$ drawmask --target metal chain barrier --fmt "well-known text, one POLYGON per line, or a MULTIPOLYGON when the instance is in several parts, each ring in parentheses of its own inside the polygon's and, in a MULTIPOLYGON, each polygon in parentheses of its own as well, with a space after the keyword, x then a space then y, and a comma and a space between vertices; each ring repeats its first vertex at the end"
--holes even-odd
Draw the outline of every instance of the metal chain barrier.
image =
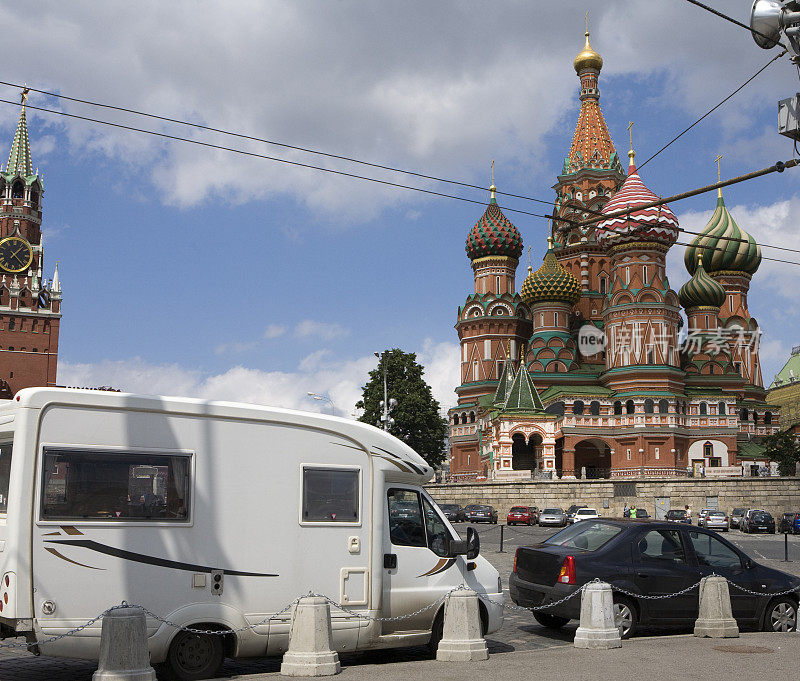
MULTIPOLYGON (((221 636, 230 635, 254 629, 275 619, 292 609, 303 597, 319 597, 325 599, 327 603, 351 617, 374 622, 390 622, 401 621, 413 618, 442 604, 450 594, 458 591, 467 590, 467 586, 463 584, 453 588, 431 603, 413 612, 393 617, 375 617, 351 610, 323 594, 309 593, 304 596, 297 597, 277 612, 255 623, 232 629, 201 629, 180 625, 156 614, 143 606, 125 602, 111 607, 81 625, 61 634, 43 640, 23 643, 15 642, 0 642, 0 649, 5 648, 29 649, 34 646, 51 643, 76 634, 101 620, 110 612, 124 608, 132 608, 140 610, 147 616, 168 626, 188 633, 221 636)), ((505 608, 509 610, 534 612, 549 609, 560 605, 579 595, 591 584, 602 581, 596 578, 560 599, 540 606, 521 607, 511 603, 494 601, 485 594, 477 594, 481 600, 496 607, 505 608)), ((699 587, 701 582, 696 583, 677 592, 652 596, 630 592, 618 586, 611 584, 612 590, 636 599, 663 600, 686 594, 699 587)), ((788 590, 771 593, 750 590, 726 578, 728 584, 748 594, 760 597, 771 596, 783 596, 800 591, 800 586, 788 590)))

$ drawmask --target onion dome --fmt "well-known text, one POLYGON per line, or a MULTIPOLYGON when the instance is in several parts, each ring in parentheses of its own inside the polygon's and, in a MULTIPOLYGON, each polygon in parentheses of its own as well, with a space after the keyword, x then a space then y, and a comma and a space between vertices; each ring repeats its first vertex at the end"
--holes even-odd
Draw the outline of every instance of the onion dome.
POLYGON ((600 71, 603 65, 603 58, 591 46, 589 40, 589 30, 585 32, 586 42, 584 48, 576 57, 574 61, 574 66, 575 70, 578 74, 585 69, 592 69, 600 71))
POLYGON ((470 231, 466 241, 466 250, 470 260, 491 256, 504 256, 519 259, 523 251, 523 240, 518 230, 513 224, 503 213, 497 203, 495 197, 496 187, 492 183, 490 202, 484 214, 470 231))
MULTIPOLYGON (((677 240, 679 227, 677 218, 667 204, 659 206, 635 210, 629 214, 603 220, 598 225, 596 234, 598 242, 603 246, 608 247, 618 244, 633 242, 655 242, 670 246, 677 240)), ((645 204, 660 199, 642 181, 638 174, 634 161, 635 153, 632 148, 628 155, 630 160, 628 176, 618 192, 602 209, 603 215, 617 211, 634 209, 637 205, 645 204)))
POLYGON ((698 252, 698 259, 692 278, 681 287, 678 295, 681 305, 686 309, 701 307, 712 307, 719 308, 724 304, 726 294, 724 288, 707 274, 702 264, 702 254, 698 252))
POLYGON ((741 272, 751 275, 756 272, 761 262, 761 249, 752 236, 739 227, 726 207, 721 192, 719 190, 716 208, 709 222, 700 235, 696 236, 686 249, 684 258, 685 266, 690 273, 694 273, 700 256, 704 269, 711 274, 724 271, 731 272, 741 272))
POLYGON ((574 305, 581 297, 581 287, 575 276, 565 270, 558 261, 553 251, 553 240, 551 236, 548 240, 548 249, 541 266, 534 274, 529 266, 529 273, 521 287, 520 294, 526 304, 530 306, 543 302, 559 302, 574 305))

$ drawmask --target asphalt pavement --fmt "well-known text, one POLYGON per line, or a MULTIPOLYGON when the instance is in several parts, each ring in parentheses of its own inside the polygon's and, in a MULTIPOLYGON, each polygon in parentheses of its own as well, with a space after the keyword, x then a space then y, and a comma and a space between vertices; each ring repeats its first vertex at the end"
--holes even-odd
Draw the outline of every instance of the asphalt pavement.
MULTIPOLYGON (((649 673, 663 676, 664 655, 676 655, 670 662, 670 677, 702 678, 706 681, 744 681, 764 674, 764 665, 781 679, 795 676, 800 648, 800 634, 774 634, 746 633, 739 639, 721 641, 696 639, 686 630, 653 637, 643 636, 625 642, 622 650, 596 652, 577 650, 571 646, 577 622, 572 622, 558 632, 539 626, 528 611, 507 610, 503 628, 487 637, 491 661, 479 664, 482 681, 505 680, 511 675, 529 675, 533 664, 538 673, 553 679, 571 679, 612 677, 617 681, 642 677, 649 673), (723 650, 719 646, 734 646, 723 650)), ((462 681, 465 673, 474 669, 458 663, 441 663, 431 660, 423 647, 343 655, 344 675, 354 679, 427 674, 435 675, 437 681, 455 680, 462 681)), ((83 661, 36 657, 23 650, 0 649, 0 681, 90 681, 97 665, 83 661)), ((498 569, 508 599, 508 583, 516 547, 540 542, 561 529, 521 526, 456 524, 456 529, 465 537, 467 527, 473 526, 480 534, 482 555, 498 569)), ((733 530, 722 535, 758 562, 800 576, 800 536, 788 536, 790 562, 784 562, 784 535, 749 535, 733 530)), ((256 681, 278 673, 281 659, 227 660, 220 678, 256 681)))

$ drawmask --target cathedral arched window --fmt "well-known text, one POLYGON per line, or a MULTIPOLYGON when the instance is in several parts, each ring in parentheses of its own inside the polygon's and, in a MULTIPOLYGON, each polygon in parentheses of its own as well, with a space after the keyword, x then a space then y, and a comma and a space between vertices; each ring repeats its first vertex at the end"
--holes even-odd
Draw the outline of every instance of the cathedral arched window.
POLYGON ((469 417, 470 423, 474 423, 475 421, 475 412, 470 412, 469 417))
POLYGON ((594 416, 600 416, 600 402, 596 400, 592 400, 590 404, 590 414, 594 416))
POLYGON ((668 413, 669 409, 669 404, 667 400, 665 399, 661 399, 658 403, 658 409, 659 413, 664 414, 668 413))
POLYGON ((453 417, 453 424, 455 425, 459 425, 459 419, 458 414, 454 414, 453 417))
POLYGON ((743 408, 740 412, 740 420, 745 421, 747 421, 749 417, 749 413, 747 409, 743 408))
POLYGON ((583 401, 579 400, 574 400, 572 408, 573 414, 578 415, 582 415, 584 412, 585 406, 583 401))
POLYGON ((764 414, 764 424, 769 425, 772 423, 772 413, 768 411, 764 414))
POLYGON ((754 410, 752 417, 753 415, 753 423, 757 425, 759 421, 759 417, 757 413, 754 410))
POLYGON ((726 415, 726 403, 721 401, 718 404, 718 414, 721 415, 726 415))
POLYGON ((547 413, 559 416, 563 416, 564 412, 564 402, 557 402, 548 406, 545 410, 547 413))
POLYGON ((20 180, 16 180, 12 186, 12 198, 20 198, 20 199, 24 197, 24 183, 20 180))
POLYGON ((40 198, 39 190, 35 187, 31 188, 30 198, 31 206, 34 208, 38 208, 39 204, 39 196, 40 198))
POLYGON ((654 402, 653 400, 649 398, 645 400, 644 405, 644 410, 646 414, 650 414, 654 413, 654 402))
POLYGON ((615 401, 613 406, 614 414, 617 415, 621 415, 623 410, 622 407, 622 402, 618 400, 616 401, 615 401))
POLYGON ((634 400, 627 400, 625 405, 626 407, 626 413, 630 415, 635 413, 635 405, 633 401, 634 400))
POLYGON ((699 406, 699 414, 702 415, 707 415, 708 413, 708 408, 706 403, 705 402, 701 402, 699 406))
POLYGON ((703 451, 704 457, 709 457, 713 456, 713 444, 710 442, 706 442, 703 447, 703 451))

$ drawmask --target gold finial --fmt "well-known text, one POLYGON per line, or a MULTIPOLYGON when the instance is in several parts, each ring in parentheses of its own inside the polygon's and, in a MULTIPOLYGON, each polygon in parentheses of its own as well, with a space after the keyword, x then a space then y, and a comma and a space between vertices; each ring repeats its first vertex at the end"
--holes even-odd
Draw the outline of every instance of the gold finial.
POLYGON ((496 191, 497 189, 494 182, 494 159, 490 163, 491 174, 490 197, 491 199, 496 200, 496 191))
POLYGON ((554 246, 554 240, 551 234, 547 237, 548 249, 548 250, 552 250, 554 246))
MULTIPOLYGON (((718 154, 715 159, 716 165, 717 163, 718 178, 718 182, 722 181, 721 180, 720 160, 723 158, 723 155, 718 154)), ((718 188, 718 197, 720 198, 722 197, 721 188, 718 188)))
POLYGON ((635 122, 630 121, 627 127, 629 133, 630 145, 630 150, 628 153, 629 161, 629 165, 632 166, 634 165, 635 152, 633 148, 632 137, 632 128, 635 122))
POLYGON ((28 95, 28 94, 30 90, 27 86, 27 84, 26 83, 23 90, 21 93, 21 104, 24 109, 28 95))
POLYGON ((698 249, 697 258, 697 265, 698 267, 702 267, 703 251, 702 249, 698 249))

